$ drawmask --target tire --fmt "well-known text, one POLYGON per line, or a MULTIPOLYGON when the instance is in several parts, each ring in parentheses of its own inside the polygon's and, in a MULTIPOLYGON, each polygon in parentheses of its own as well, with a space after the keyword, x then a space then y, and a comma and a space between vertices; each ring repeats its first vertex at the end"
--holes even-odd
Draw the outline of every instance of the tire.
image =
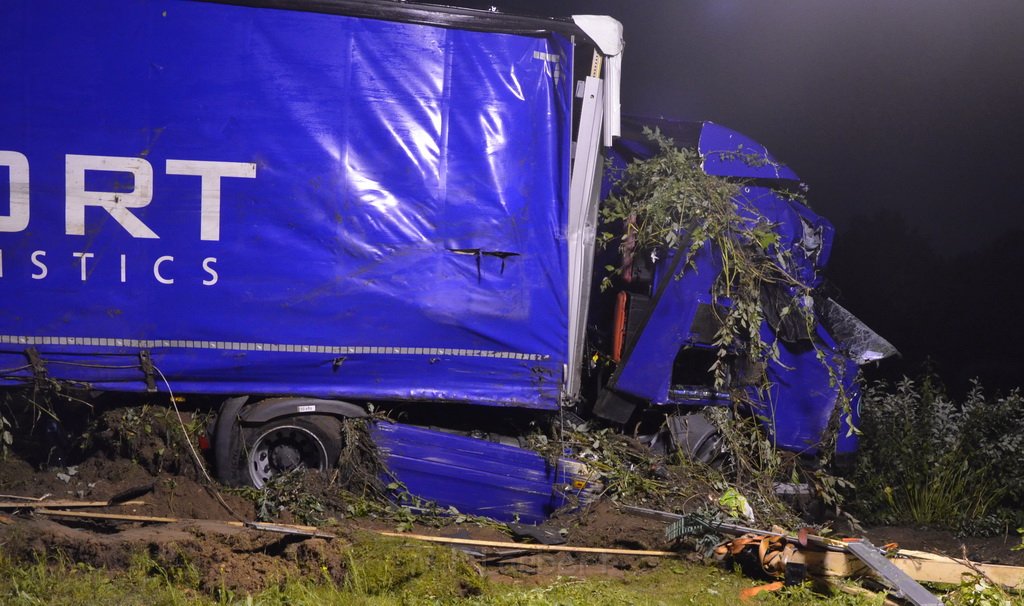
POLYGON ((242 444, 241 431, 238 421, 239 412, 248 400, 248 396, 242 396, 229 399, 223 402, 218 413, 213 432, 214 446, 215 472, 218 480, 225 485, 234 486, 242 486, 246 485, 242 477, 243 467, 239 462, 239 453, 243 448, 242 444))
POLYGON ((266 482, 275 476, 298 468, 313 469, 324 471, 332 468, 337 462, 342 449, 341 422, 333 417, 322 415, 305 415, 280 418, 256 427, 241 428, 234 443, 238 447, 231 458, 236 464, 236 472, 231 474, 238 484, 262 488, 266 482))
POLYGON ((724 437, 719 429, 703 414, 699 412, 671 416, 668 423, 673 449, 690 460, 696 461, 720 470, 726 463, 729 457, 726 451, 724 437))

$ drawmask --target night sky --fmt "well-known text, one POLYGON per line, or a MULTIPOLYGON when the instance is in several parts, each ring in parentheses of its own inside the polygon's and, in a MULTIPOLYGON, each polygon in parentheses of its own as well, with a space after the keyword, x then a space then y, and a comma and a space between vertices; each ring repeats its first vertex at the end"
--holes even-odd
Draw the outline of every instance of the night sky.
POLYGON ((813 209, 833 221, 838 234, 829 271, 831 294, 903 351, 903 358, 870 372, 875 376, 917 375, 927 361, 956 393, 975 375, 990 389, 1024 385, 1024 316, 1018 304, 1024 278, 1024 198, 1019 177, 1024 158, 1024 2, 944 0, 825 2, 818 0, 679 0, 609 1, 461 0, 450 4, 537 15, 608 14, 625 24, 622 111, 631 114, 717 122, 755 138, 795 170, 810 187, 809 201, 813 209))

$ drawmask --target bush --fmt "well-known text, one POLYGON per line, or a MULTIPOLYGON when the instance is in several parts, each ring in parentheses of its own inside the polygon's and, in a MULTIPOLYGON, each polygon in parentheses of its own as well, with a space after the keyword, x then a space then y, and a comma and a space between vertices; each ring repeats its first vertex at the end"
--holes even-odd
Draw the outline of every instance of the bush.
POLYGON ((971 466, 991 467, 995 474, 995 479, 1005 492, 1006 501, 1018 504, 1024 502, 1024 400, 1018 387, 1006 395, 987 400, 979 383, 975 381, 962 409, 962 433, 961 438, 971 466))
POLYGON ((976 382, 963 402, 952 401, 934 375, 915 380, 905 378, 893 387, 883 383, 875 383, 866 390, 861 405, 862 445, 854 478, 857 490, 850 503, 867 520, 877 523, 911 523, 974 531, 996 530, 1020 514, 1009 509, 1018 506, 1024 493, 1024 400, 1018 390, 992 399, 987 398, 980 383, 976 382))

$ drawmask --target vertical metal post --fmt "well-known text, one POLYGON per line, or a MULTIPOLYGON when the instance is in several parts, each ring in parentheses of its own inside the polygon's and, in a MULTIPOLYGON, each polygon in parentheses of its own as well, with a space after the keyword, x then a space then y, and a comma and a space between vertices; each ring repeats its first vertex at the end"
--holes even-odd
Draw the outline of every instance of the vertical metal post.
POLYGON ((568 232, 569 352, 569 360, 564 389, 566 398, 573 398, 579 392, 589 297, 592 277, 601 174, 598 170, 603 161, 601 150, 601 130, 604 106, 602 80, 592 76, 585 79, 583 90, 583 101, 570 183, 568 232))

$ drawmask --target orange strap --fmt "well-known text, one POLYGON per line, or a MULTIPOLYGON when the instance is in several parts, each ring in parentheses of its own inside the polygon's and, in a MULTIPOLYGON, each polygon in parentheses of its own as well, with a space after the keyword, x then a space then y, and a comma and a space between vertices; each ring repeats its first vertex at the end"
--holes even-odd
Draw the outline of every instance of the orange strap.
POLYGON ((750 534, 746 534, 721 544, 715 550, 716 557, 723 558, 727 555, 735 556, 750 548, 756 548, 758 559, 765 573, 776 577, 784 575, 786 566, 796 551, 796 546, 787 542, 784 537, 750 534))
POLYGON ((783 582, 779 581, 771 583, 744 589, 740 591, 739 596, 741 601, 746 602, 755 596, 763 592, 770 591, 777 591, 784 586, 783 582))

